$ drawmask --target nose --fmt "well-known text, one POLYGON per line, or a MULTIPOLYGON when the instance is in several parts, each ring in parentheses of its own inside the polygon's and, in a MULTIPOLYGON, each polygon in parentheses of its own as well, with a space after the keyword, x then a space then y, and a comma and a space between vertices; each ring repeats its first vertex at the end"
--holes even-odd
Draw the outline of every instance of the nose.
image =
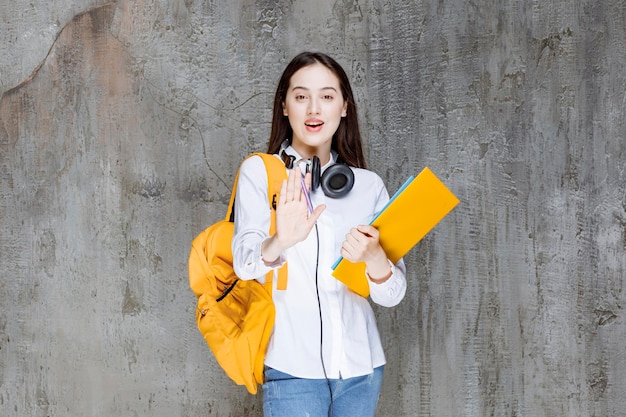
POLYGON ((308 114, 319 114, 320 110, 320 108, 318 100, 314 97, 313 97, 309 100, 308 104, 307 109, 308 114))

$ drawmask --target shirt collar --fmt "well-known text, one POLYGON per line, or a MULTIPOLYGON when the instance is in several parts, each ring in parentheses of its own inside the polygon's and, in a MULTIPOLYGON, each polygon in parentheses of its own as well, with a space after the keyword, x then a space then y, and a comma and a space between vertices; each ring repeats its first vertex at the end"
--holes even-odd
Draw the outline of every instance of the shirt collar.
MULTIPOLYGON (((290 144, 285 150, 286 153, 295 157, 295 164, 301 163, 304 164, 310 164, 310 160, 302 158, 294 148, 290 144)), ((338 153, 334 150, 331 149, 330 157, 327 163, 321 167, 322 172, 323 171, 330 166, 336 163, 338 157, 338 153)))

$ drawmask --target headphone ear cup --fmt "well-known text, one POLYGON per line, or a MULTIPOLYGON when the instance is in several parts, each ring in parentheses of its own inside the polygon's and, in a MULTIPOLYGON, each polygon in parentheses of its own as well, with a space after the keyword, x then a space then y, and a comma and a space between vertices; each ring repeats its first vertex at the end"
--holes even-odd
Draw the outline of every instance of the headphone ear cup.
POLYGON ((338 163, 340 164, 335 164, 327 168, 322 176, 320 183, 323 191, 325 195, 331 198, 339 198, 345 196, 353 188, 354 182, 354 174, 350 167, 344 164, 338 163))
POLYGON ((321 164, 319 159, 317 156, 313 156, 311 164, 311 190, 315 190, 320 187, 321 168, 321 164))

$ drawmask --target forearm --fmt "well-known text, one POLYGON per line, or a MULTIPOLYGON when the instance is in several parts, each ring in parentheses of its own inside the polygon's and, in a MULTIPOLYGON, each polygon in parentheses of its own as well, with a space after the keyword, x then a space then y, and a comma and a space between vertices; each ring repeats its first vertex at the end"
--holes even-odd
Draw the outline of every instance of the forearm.
MULTIPOLYGON (((235 272, 240 278, 245 280, 255 278, 260 279, 273 268, 274 264, 263 261, 261 248, 264 241, 269 238, 269 231, 272 215, 267 194, 267 183, 263 161, 258 157, 253 157, 246 160, 240 169, 235 208, 235 215, 234 234, 232 243, 233 265, 235 272)), ((281 262, 280 255, 271 260, 281 262)))

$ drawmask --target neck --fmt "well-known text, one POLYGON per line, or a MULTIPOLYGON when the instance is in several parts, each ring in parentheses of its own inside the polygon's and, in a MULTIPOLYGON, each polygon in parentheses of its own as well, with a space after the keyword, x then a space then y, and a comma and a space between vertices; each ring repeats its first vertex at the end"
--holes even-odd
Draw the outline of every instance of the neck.
POLYGON ((302 146, 304 145, 296 146, 291 145, 301 157, 305 159, 311 159, 316 155, 320 160, 320 164, 323 166, 329 162, 330 160, 331 151, 330 148, 326 149, 325 148, 302 146))

